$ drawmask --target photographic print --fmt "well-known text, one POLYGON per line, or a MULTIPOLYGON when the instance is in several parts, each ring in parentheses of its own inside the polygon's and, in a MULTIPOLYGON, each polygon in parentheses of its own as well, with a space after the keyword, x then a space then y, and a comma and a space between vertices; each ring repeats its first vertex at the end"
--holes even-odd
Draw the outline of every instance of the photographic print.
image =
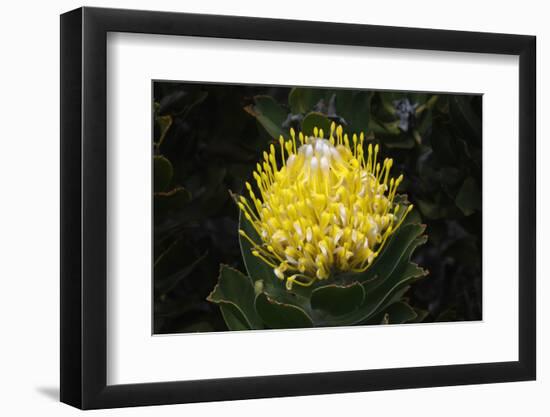
POLYGON ((152 82, 153 248, 153 334, 160 334, 471 321, 482 320, 482 95, 470 94, 191 82, 156 80, 152 82))
POLYGON ((528 381, 536 380, 536 37, 526 35, 233 16, 84 7, 62 14, 60 32, 61 104, 60 401, 82 409, 91 409, 528 381), (362 347, 355 354, 325 355, 350 345, 362 347))

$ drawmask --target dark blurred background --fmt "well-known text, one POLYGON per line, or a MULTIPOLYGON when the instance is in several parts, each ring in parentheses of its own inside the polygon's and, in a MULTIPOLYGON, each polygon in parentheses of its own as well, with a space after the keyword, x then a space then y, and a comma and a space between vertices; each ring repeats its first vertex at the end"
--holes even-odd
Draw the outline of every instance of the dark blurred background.
POLYGON ((290 127, 309 132, 315 124, 327 131, 331 121, 343 124, 346 132, 366 132, 367 139, 381 144, 383 156, 394 158, 393 176, 406 175, 401 189, 415 205, 427 225, 428 243, 415 251, 414 261, 430 272, 427 278, 412 286, 407 295, 411 306, 428 311, 424 322, 478 320, 482 318, 481 292, 482 224, 481 201, 482 177, 482 97, 477 95, 280 87, 155 81, 153 85, 154 247, 154 334, 227 330, 217 306, 205 300, 216 283, 220 263, 229 264, 244 272, 237 235, 238 210, 230 197, 229 190, 240 194, 263 151, 282 133, 286 138, 290 127))

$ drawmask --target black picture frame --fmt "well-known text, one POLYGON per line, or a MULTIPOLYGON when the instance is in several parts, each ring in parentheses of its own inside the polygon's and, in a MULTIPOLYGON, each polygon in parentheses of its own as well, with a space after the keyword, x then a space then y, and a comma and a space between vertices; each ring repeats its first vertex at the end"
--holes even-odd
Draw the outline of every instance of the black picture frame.
POLYGON ((289 396, 534 380, 536 376, 536 64, 536 38, 532 36, 288 20, 95 8, 84 7, 61 15, 61 369, 61 401, 81 409, 89 409, 289 396), (121 32, 277 41, 515 55, 519 56, 519 291, 519 361, 505 362, 266 376, 119 385, 107 385, 107 284, 107 233, 106 52, 107 32, 121 32))

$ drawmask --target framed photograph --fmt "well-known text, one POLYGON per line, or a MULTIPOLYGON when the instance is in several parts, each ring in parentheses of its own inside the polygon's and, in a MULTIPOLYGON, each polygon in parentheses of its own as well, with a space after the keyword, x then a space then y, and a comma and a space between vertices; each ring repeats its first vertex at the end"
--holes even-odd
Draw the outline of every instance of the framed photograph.
POLYGON ((243 17, 89 8, 81 8, 61 15, 61 401, 85 409, 533 380, 536 375, 536 346, 535 37, 529 36, 243 17))

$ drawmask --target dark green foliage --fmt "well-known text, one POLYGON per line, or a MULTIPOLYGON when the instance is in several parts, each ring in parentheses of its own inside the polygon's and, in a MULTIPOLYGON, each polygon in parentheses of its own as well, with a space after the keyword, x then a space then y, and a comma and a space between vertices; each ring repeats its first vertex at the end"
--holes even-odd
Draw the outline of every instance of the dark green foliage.
MULTIPOLYGON (((237 231, 239 215, 229 191, 240 194, 262 152, 281 134, 287 137, 289 128, 311 130, 315 124, 327 131, 331 121, 344 124, 347 132, 365 132, 367 139, 382 144, 382 154, 394 158, 393 172, 405 174, 403 188, 427 227, 428 241, 414 252, 412 260, 431 272, 428 276, 410 286, 422 273, 414 267, 403 266, 394 276, 408 276, 404 283, 398 280, 392 285, 384 284, 373 277, 361 283, 365 288, 363 300, 359 289, 342 277, 314 296, 306 316, 329 325, 338 325, 329 317, 347 315, 349 323, 387 323, 481 319, 481 193, 482 183, 481 150, 481 96, 273 87, 155 82, 154 89, 154 278, 154 333, 227 330, 226 321, 233 330, 251 328, 250 319, 229 303, 212 303, 206 299, 217 283, 222 263, 222 273, 253 277, 247 294, 263 294, 259 305, 268 327, 278 327, 270 319, 277 309, 290 309, 288 327, 306 327, 310 323, 296 310, 309 294, 288 295, 269 267, 251 264, 255 259, 242 258, 237 231), (362 317, 353 306, 368 304, 369 320, 362 317), (338 297, 349 297, 348 309, 329 301, 338 297)), ((408 226, 401 229, 411 232, 409 248, 403 249, 405 255, 422 242, 422 230, 416 236, 408 226)), ((391 268, 380 265, 380 270, 389 274, 391 268)))
POLYGON ((262 320, 256 312, 254 304, 255 296, 254 286, 252 280, 238 271, 223 264, 220 269, 220 275, 218 283, 207 299, 212 302, 218 303, 225 309, 224 316, 230 330, 255 329, 259 329, 263 328, 262 320))
POLYGON ((311 307, 316 310, 325 311, 335 316, 345 314, 354 310, 364 302, 365 298, 365 288, 358 282, 353 282, 349 284, 331 284, 322 286, 314 289, 311 294, 311 307))

